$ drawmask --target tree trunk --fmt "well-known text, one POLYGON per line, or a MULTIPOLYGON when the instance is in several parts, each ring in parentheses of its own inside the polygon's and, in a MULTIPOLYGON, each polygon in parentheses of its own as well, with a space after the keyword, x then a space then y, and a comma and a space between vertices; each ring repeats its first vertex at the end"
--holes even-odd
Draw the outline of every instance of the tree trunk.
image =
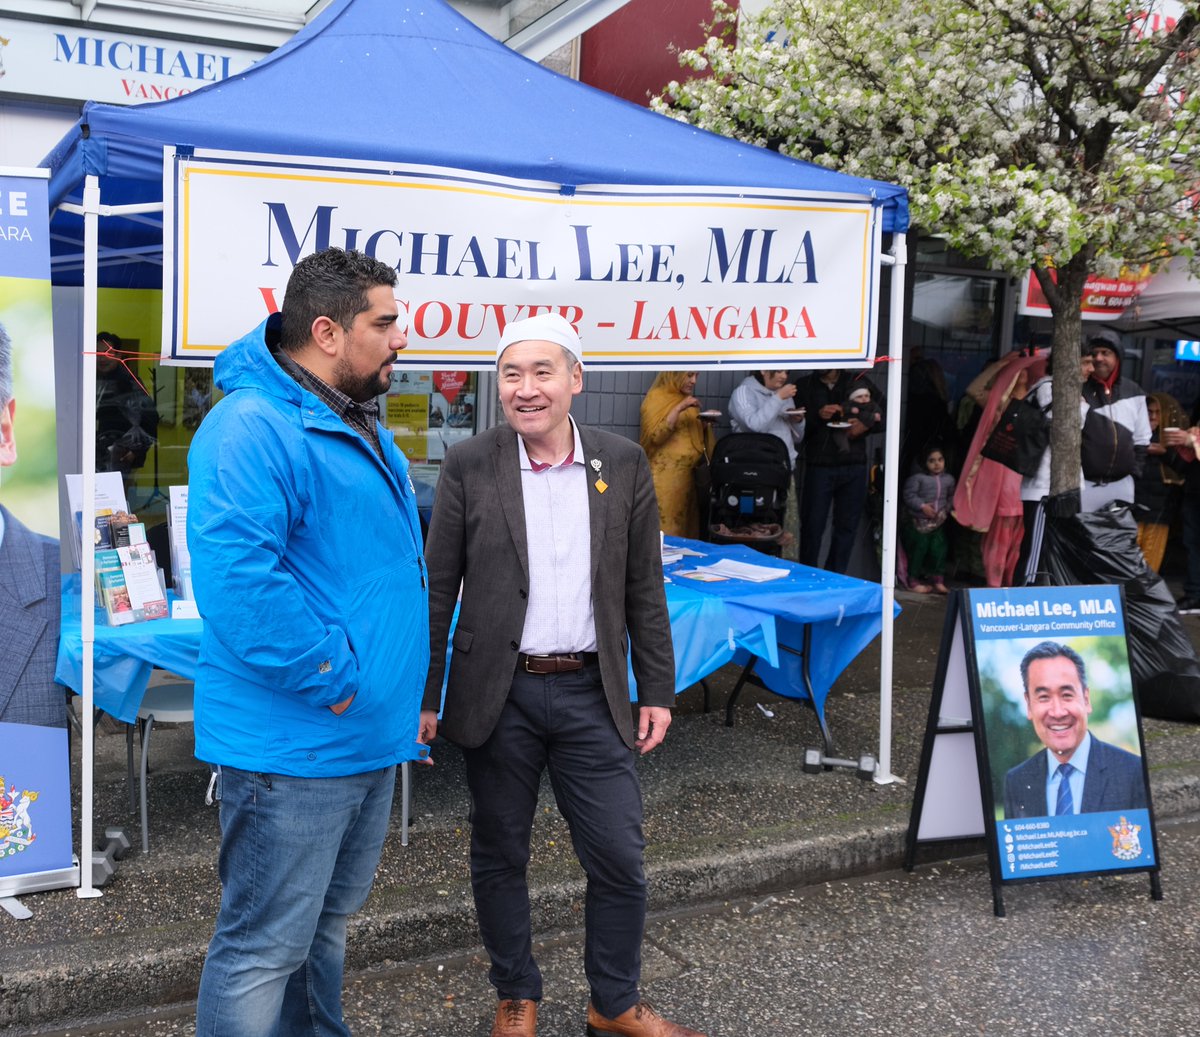
POLYGON ((1038 267, 1036 271, 1053 314, 1052 354, 1053 358, 1050 497, 1074 492, 1076 505, 1071 510, 1077 510, 1080 485, 1080 406, 1081 386, 1079 361, 1082 344, 1082 299, 1092 257, 1092 248, 1085 248, 1057 270, 1057 283, 1051 282, 1048 273, 1038 267), (1050 281, 1050 291, 1045 290, 1050 281))

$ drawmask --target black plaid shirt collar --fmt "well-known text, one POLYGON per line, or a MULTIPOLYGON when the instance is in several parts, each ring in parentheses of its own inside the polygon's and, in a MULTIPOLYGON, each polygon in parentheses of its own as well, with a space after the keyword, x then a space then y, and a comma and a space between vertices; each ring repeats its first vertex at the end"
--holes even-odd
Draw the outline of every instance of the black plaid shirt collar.
POLYGON ((278 348, 271 353, 283 370, 303 388, 314 394, 351 428, 360 433, 383 461, 383 455, 378 432, 379 412, 378 399, 373 399, 366 403, 359 403, 297 363, 287 354, 278 348))

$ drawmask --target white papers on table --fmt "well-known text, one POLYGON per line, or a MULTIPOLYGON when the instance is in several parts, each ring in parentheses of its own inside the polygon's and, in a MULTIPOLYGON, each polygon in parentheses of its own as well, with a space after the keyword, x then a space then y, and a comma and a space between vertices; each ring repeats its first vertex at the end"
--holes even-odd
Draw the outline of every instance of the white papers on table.
POLYGON ((664 544, 662 548, 662 563, 664 566, 680 561, 685 557, 705 557, 702 553, 686 547, 682 547, 668 546, 664 544))
POLYGON ((177 599, 171 602, 171 619, 199 619, 198 606, 194 600, 177 599))
POLYGON ((764 582, 789 576, 789 569, 763 566, 729 559, 721 559, 711 564, 697 568, 697 572, 705 572, 726 578, 755 582, 764 582))

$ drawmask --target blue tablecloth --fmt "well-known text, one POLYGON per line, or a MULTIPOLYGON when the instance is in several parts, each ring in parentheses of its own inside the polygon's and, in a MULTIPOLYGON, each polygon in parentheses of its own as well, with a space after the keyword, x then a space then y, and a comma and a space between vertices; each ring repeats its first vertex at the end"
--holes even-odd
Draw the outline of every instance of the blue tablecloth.
POLYGON ((841 672, 882 629, 882 587, 878 584, 774 558, 740 545, 717 545, 668 536, 667 546, 685 547, 703 554, 701 558, 688 556, 666 567, 668 598, 676 656, 677 692, 682 691, 725 663, 756 657, 755 672, 772 692, 790 698, 806 698, 802 658, 796 654, 803 646, 805 625, 810 627, 811 639, 808 665, 814 708, 824 725, 824 703, 830 689, 841 672), (788 570, 788 576, 762 583, 742 581, 698 582, 676 574, 723 558, 788 570), (779 652, 781 644, 795 652, 779 652))
MULTIPOLYGON (((113 627, 106 625, 103 610, 97 610, 94 646, 94 700, 96 707, 124 722, 131 723, 135 720, 153 668, 158 667, 190 679, 195 677, 202 627, 202 620, 159 619, 113 627)), ((81 603, 77 576, 62 594, 62 626, 55 677, 57 682, 81 694, 83 685, 80 611, 81 603)))
MULTIPOLYGON (((809 671, 814 706, 823 724, 825 696, 840 673, 881 629, 882 589, 879 585, 772 558, 742 546, 721 546, 669 537, 668 545, 685 546, 704 554, 704 558, 689 557, 665 569, 670 581, 666 587, 676 658, 676 690, 680 693, 728 662, 757 658, 755 671, 771 691, 790 698, 807 698, 800 656, 778 650, 780 645, 801 649, 805 624, 812 626, 809 671), (786 577, 765 583, 735 581, 700 583, 673 574, 724 558, 789 569, 786 577)), ((125 723, 134 721, 153 666, 190 678, 195 676, 202 626, 201 620, 162 619, 116 627, 107 627, 98 611, 94 647, 94 698, 96 706, 125 723)), ((70 583, 63 594, 63 620, 56 675, 58 682, 80 692, 82 688, 82 642, 79 617, 80 595, 70 583)))

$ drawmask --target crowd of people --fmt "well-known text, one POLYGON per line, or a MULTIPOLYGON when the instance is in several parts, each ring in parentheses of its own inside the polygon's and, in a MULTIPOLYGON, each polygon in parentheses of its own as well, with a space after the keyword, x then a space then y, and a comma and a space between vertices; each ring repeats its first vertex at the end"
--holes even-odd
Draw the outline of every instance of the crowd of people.
MULTIPOLYGON (((991 362, 969 383, 955 409, 938 363, 920 356, 910 364, 900 478, 900 584, 917 593, 947 593, 947 575, 992 587, 1024 586, 1038 581, 1046 502, 1050 489, 1053 357, 1048 350, 1020 349, 991 362), (1012 421, 1018 409, 1042 427, 1041 438, 1026 437, 1026 426, 1012 421), (1027 460, 1019 465, 994 446, 1005 438, 1027 460)), ((1147 393, 1124 373, 1120 335, 1104 327, 1085 334, 1078 359, 1081 450, 1079 509, 1091 513, 1119 500, 1134 505, 1140 549, 1151 569, 1161 568, 1171 529, 1180 520, 1187 568, 1180 608, 1200 611, 1200 508, 1183 506, 1200 498, 1200 464, 1195 463, 1198 417, 1189 420, 1179 402, 1166 393, 1147 393)), ((727 402, 731 432, 774 436, 786 451, 799 526, 799 562, 846 573, 869 496, 871 462, 883 459, 868 437, 883 430, 883 400, 865 373, 830 369, 793 379, 786 370, 754 370, 739 383, 727 402)), ((651 462, 664 533, 705 538, 715 411, 706 411, 696 394, 696 373, 659 374, 642 405, 641 443, 651 462)))
MULTIPOLYGON (((793 381, 786 370, 756 370, 747 375, 729 397, 728 415, 732 433, 775 437, 781 445, 792 475, 792 491, 799 516, 799 552, 802 563, 845 573, 864 511, 869 479, 867 435, 883 431, 883 411, 877 389, 862 373, 829 369, 793 381)), ((695 394, 696 372, 660 373, 648 392, 641 408, 641 443, 650 460, 664 533, 691 537, 706 536, 709 530, 701 518, 710 493, 708 467, 713 454, 713 424, 720 411, 703 411, 695 394)), ((788 531, 779 531, 782 544, 794 539, 788 531)))
MULTIPOLYGON (((1053 355, 1045 350, 1019 349, 987 365, 966 388, 956 424, 959 436, 915 445, 918 459, 937 446, 948 461, 957 451, 960 456, 947 529, 954 566, 962 579, 995 588, 1036 584, 1044 568, 1041 547, 1051 489, 1051 453, 1048 430, 1053 420, 1053 355), (1007 449, 996 449, 996 442, 1008 439, 1007 449)), ((1111 329, 1098 329, 1084 335, 1078 360, 1081 454, 1078 509, 1093 513, 1117 502, 1132 504, 1138 527, 1138 545, 1149 567, 1157 572, 1164 561, 1170 530, 1180 516, 1188 576, 1179 605, 1182 612, 1200 609, 1200 516, 1190 520, 1183 504, 1190 482, 1200 492, 1200 464, 1196 464, 1197 418, 1188 420, 1180 403, 1165 392, 1148 394, 1124 373, 1121 337, 1111 329)), ((908 555, 907 585, 918 592, 932 579, 913 559, 919 544, 911 527, 928 522, 907 495, 929 476, 915 468, 906 485, 908 532, 901 526, 901 537, 908 555)))

